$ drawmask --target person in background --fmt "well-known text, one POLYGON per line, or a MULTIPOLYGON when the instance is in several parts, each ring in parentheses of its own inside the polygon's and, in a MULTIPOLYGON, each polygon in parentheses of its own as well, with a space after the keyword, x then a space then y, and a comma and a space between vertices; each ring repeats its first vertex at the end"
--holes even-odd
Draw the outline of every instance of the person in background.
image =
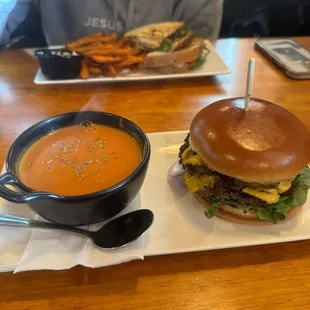
POLYGON ((102 31, 108 34, 115 31, 120 35, 134 28, 153 23, 174 20, 183 21, 197 35, 207 38, 217 38, 220 30, 222 14, 222 0, 105 0, 0 0, 0 46, 9 45, 9 42, 17 36, 36 37, 41 33, 48 45, 61 45, 86 35, 102 31))

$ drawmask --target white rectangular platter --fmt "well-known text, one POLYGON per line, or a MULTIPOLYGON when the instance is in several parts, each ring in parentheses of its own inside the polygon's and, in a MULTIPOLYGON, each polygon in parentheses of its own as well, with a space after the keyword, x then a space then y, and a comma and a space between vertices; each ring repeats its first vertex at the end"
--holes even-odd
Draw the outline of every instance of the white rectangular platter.
MULTIPOLYGON (((152 152, 147 175, 138 198, 140 207, 151 209, 155 215, 153 224, 144 236, 144 245, 143 256, 149 256, 199 251, 257 245, 310 239, 310 200, 304 205, 300 213, 294 218, 286 223, 275 225, 255 226, 232 223, 215 217, 211 220, 205 217, 204 208, 186 188, 182 176, 168 181, 167 172, 177 159, 177 151, 169 153, 163 148, 182 143, 187 131, 177 132, 153 133, 148 135, 151 144, 152 152)), ((0 272, 14 270, 21 258, 31 235, 31 230, 24 230, 22 241, 12 240, 12 244, 8 246, 5 255, 0 256, 0 272)), ((3 212, 29 217, 33 217, 33 212, 25 205, 12 204, 0 199, 3 212)))
POLYGON ((297 216, 286 223, 275 225, 245 225, 229 222, 215 217, 211 220, 205 217, 203 207, 197 200, 186 188, 182 179, 167 182, 167 172, 170 167, 177 159, 177 154, 168 154, 160 151, 162 147, 182 143, 187 132, 169 132, 149 134, 152 148, 152 153, 148 173, 141 194, 141 206, 152 210, 155 215, 154 223, 149 232, 145 237, 145 247, 144 256, 187 252, 248 246, 310 239, 310 203, 309 199, 297 216))
POLYGON ((92 83, 96 82, 100 83, 115 82, 138 81, 149 80, 162 80, 182 78, 190 78, 197 77, 210 76, 222 74, 226 74, 230 73, 228 68, 219 55, 215 50, 213 46, 210 42, 206 40, 205 45, 209 50, 210 52, 203 66, 196 70, 184 73, 176 74, 163 74, 153 71, 146 71, 134 73, 129 72, 125 72, 116 77, 99 77, 87 79, 84 80, 79 78, 66 80, 50 80, 45 77, 40 68, 38 71, 34 79, 34 83, 39 84, 67 84, 92 83))

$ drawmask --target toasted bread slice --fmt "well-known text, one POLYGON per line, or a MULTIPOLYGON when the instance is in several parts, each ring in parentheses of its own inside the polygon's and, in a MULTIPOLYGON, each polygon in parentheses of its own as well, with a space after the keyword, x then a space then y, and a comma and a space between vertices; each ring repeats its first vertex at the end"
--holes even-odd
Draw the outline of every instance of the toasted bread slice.
POLYGON ((191 42, 193 38, 193 33, 190 31, 187 35, 182 38, 178 39, 175 39, 172 44, 172 51, 173 51, 187 47, 191 42))
POLYGON ((153 24, 134 29, 126 33, 124 37, 126 41, 130 41, 134 44, 136 48, 153 50, 160 47, 162 41, 172 35, 176 32, 184 27, 184 22, 164 22, 162 23, 153 24))
POLYGON ((184 64, 178 66, 174 66, 172 65, 163 67, 155 68, 153 68, 157 71, 155 72, 159 72, 165 74, 183 73, 190 71, 192 67, 196 62, 196 58, 194 61, 184 63, 184 64))
POLYGON ((168 53, 164 52, 152 52, 147 55, 144 62, 139 65, 140 70, 141 69, 156 68, 168 66, 179 66, 185 63, 191 62, 196 60, 200 55, 204 47, 204 42, 202 38, 195 37, 190 44, 185 48, 177 50, 173 52, 168 53))

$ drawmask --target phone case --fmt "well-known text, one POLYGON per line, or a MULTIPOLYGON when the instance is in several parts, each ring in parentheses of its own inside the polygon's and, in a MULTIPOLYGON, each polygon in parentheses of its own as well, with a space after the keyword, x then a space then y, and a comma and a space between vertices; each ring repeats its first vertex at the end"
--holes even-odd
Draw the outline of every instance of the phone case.
POLYGON ((255 42, 255 47, 259 50, 266 56, 276 65, 289 77, 295 79, 310 79, 310 52, 295 41, 288 39, 260 39, 255 42))

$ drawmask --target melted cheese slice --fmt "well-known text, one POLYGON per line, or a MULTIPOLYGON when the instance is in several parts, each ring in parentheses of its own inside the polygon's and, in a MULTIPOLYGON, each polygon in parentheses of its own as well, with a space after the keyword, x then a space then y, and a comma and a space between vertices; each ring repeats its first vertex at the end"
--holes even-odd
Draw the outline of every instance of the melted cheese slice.
POLYGON ((290 189, 292 185, 292 182, 288 180, 286 180, 281 182, 280 182, 278 186, 277 185, 277 189, 278 193, 283 193, 290 189))
POLYGON ((183 152, 182 157, 182 161, 184 165, 194 165, 203 166, 204 164, 201 158, 198 154, 195 154, 191 147, 189 147, 183 152))
POLYGON ((190 192, 196 192, 203 189, 205 187, 213 188, 211 187, 213 187, 216 180, 217 179, 213 176, 204 175, 198 176, 191 176, 187 171, 184 175, 184 179, 187 186, 190 192))
POLYGON ((244 188, 243 187, 242 192, 260 199, 270 204, 278 202, 280 198, 280 196, 277 190, 275 189, 270 189, 262 191, 249 188, 244 188))
POLYGON ((242 189, 242 192, 260 199, 268 203, 269 204, 277 203, 278 202, 280 198, 280 194, 285 192, 290 188, 292 184, 289 180, 285 180, 285 181, 280 182, 276 189, 272 189, 256 190, 257 189, 246 188, 242 189))

